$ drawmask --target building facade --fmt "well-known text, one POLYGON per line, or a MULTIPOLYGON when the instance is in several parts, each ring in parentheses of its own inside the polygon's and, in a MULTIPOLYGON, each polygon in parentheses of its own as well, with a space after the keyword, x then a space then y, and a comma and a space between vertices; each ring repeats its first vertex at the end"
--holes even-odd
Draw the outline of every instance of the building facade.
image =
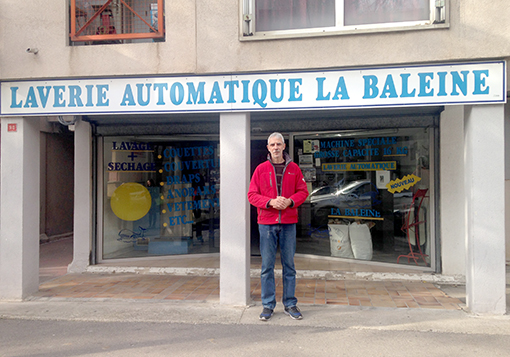
POLYGON ((1 186, 0 299, 20 299, 38 289, 38 243, 42 225, 52 227, 63 215, 50 215, 65 203, 74 202, 74 259, 68 271, 83 272, 91 265, 117 260, 204 254, 220 256, 220 302, 227 304, 248 304, 250 254, 257 254, 256 222, 245 196, 253 168, 265 159, 265 138, 275 130, 284 133, 290 155, 301 167, 311 194, 299 211, 297 253, 320 260, 368 261, 390 269, 404 266, 417 272, 465 278, 468 307, 475 313, 505 313, 506 203, 507 180, 506 135, 509 117, 506 61, 510 54, 510 41, 507 20, 510 8, 504 0, 483 4, 472 1, 391 1, 329 0, 310 2, 288 0, 198 1, 189 0, 117 1, 71 0, 63 2, 2 3, 1 97, 1 186), (74 133, 74 156, 63 138, 58 150, 46 144, 53 134, 74 133), (57 183, 60 176, 62 190, 47 191, 48 182, 57 183), (70 187, 75 190, 72 198, 57 196, 70 187), (74 158, 74 172, 68 169, 74 158))

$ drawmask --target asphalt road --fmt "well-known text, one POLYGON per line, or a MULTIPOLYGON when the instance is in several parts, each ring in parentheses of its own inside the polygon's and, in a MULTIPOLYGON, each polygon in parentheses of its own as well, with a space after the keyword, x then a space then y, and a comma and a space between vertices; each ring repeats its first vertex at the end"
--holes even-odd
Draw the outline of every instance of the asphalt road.
POLYGON ((49 321, 2 319, 0 323, 0 336, 1 356, 46 356, 50 357, 87 356, 508 356, 510 352, 510 338, 501 335, 465 334, 421 331, 390 331, 330 328, 303 326, 280 326, 263 323, 252 325, 197 324, 130 322, 49 321))
POLYGON ((206 304, 151 303, 128 301, 66 301, 51 300, 0 303, 0 356, 46 356, 50 357, 71 356, 333 356, 510 356, 510 316, 475 316, 456 310, 361 308, 301 305, 305 318, 299 321, 289 319, 278 307, 274 317, 268 322, 257 321, 261 306, 246 308, 206 304))

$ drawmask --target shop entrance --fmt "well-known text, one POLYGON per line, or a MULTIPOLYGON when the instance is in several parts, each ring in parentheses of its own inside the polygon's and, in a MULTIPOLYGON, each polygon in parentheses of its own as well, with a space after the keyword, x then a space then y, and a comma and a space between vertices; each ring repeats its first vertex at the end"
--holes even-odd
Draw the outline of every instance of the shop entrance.
MULTIPOLYGON (((398 129, 329 131, 308 133, 292 133, 286 136, 287 151, 300 167, 306 180, 310 194, 307 200, 299 209, 299 221, 297 225, 297 254, 397 264, 406 264, 430 268, 435 245, 432 239, 431 230, 433 219, 430 214, 433 203, 430 170, 434 131, 427 127, 398 129)), ((266 138, 259 137, 251 140, 251 174, 259 164, 267 159, 266 138)), ((256 207, 251 206, 251 256, 260 255, 256 207)))
MULTIPOLYGON (((267 139, 261 139, 257 138, 251 140, 251 163, 250 174, 252 175, 258 165, 263 162, 267 160, 267 156, 268 152, 266 147, 267 143, 267 139)), ((257 221, 257 209, 252 205, 250 205, 251 231, 251 256, 260 256, 260 247, 259 249, 260 240, 257 221)))
MULTIPOLYGON (((282 114, 280 118, 253 116, 252 124, 251 153, 250 178, 257 165, 267 160, 267 135, 276 130, 284 134, 288 152, 303 172, 310 194, 306 202, 299 209, 299 221, 297 227, 297 254, 316 257, 319 261, 345 259, 434 268, 435 250, 433 208, 434 149, 437 124, 433 115, 414 116, 394 118, 388 114, 383 117, 343 118, 337 117, 311 121, 282 114), (425 193, 422 200, 416 200, 417 192, 425 193)), ((168 255, 218 253, 220 245, 219 226, 219 195, 221 183, 219 175, 219 138, 214 135, 154 135, 161 129, 157 126, 145 135, 104 135, 100 140, 99 186, 103 192, 100 207, 102 235, 98 255, 100 260, 168 255), (136 210, 128 207, 136 199, 136 210)), ((250 250, 252 256, 260 256, 256 207, 250 206, 251 217, 250 250)))

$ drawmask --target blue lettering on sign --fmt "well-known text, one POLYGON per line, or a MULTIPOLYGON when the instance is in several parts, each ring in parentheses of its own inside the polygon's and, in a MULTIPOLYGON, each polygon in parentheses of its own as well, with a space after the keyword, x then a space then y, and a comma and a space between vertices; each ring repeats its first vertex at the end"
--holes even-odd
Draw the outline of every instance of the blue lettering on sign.
POLYGON ((35 93, 33 87, 30 87, 28 92, 26 101, 24 106, 25 108, 32 107, 38 107, 36 98, 35 93))
POLYGON ((337 208, 331 208, 330 211, 330 215, 335 216, 361 217, 368 218, 381 218, 381 214, 379 211, 372 209, 360 209, 356 208, 352 209, 346 209, 344 210, 344 214, 342 214, 341 209, 337 208))
POLYGON ((457 103, 461 97, 466 97, 466 101, 474 101, 473 96, 487 96, 491 93, 490 76, 492 72, 488 69, 466 70, 443 66, 437 71, 430 70, 421 72, 417 70, 407 73, 405 68, 400 74, 395 70, 385 72, 381 70, 372 74, 361 74, 357 77, 349 76, 333 76, 321 73, 314 77, 308 75, 301 77, 297 73, 294 77, 278 75, 246 75, 245 79, 231 79, 237 76, 214 77, 210 80, 177 78, 171 79, 167 82, 161 77, 158 82, 133 79, 122 85, 112 80, 103 84, 85 84, 80 81, 72 81, 70 85, 63 81, 54 81, 52 85, 21 86, 14 84, 10 87, 10 108, 31 110, 52 108, 61 113, 63 108, 97 108, 100 113, 111 105, 112 97, 117 102, 112 105, 122 108, 137 108, 151 110, 165 106, 177 107, 182 106, 182 110, 202 110, 201 106, 204 105, 205 110, 229 110, 246 109, 252 105, 257 108, 286 107, 298 107, 297 102, 302 102, 307 107, 334 106, 333 101, 350 101, 350 86, 354 86, 354 91, 357 95, 353 105, 360 106, 378 100, 376 104, 384 105, 384 99, 394 104, 396 98, 413 99, 442 98, 449 97, 457 103), (110 93, 110 83, 115 83, 113 97, 110 93), (226 103, 239 105, 225 106, 226 103))
POLYGON ((394 98, 398 97, 393 79, 392 75, 388 75, 385 82, 380 98, 385 98, 389 96, 390 98, 394 98))
POLYGON ((439 78, 439 89, 437 95, 438 96, 447 96, 446 87, 446 77, 448 73, 446 72, 438 72, 437 74, 439 78))
POLYGON ((249 88, 250 80, 245 80, 241 81, 243 85, 243 96, 242 103, 248 103, 250 102, 249 95, 249 88))
POLYGON ((341 97, 342 100, 345 100, 350 99, 349 94, 348 96, 347 88, 346 86, 344 77, 340 77, 337 83, 335 94, 332 99, 335 100, 339 99, 341 97))
POLYGON ((41 103, 42 107, 44 108, 46 107, 50 92, 51 88, 51 86, 47 86, 43 87, 41 86, 39 86, 37 87, 41 103))
POLYGON ((10 107, 13 108, 21 108, 23 101, 17 102, 16 97, 17 99, 17 89, 18 91, 19 87, 11 87, 11 103, 10 107))
POLYGON ((301 101, 302 99, 302 94, 299 94, 299 85, 302 85, 302 79, 298 78, 300 79, 289 79, 290 88, 290 92, 289 101, 301 101))
POLYGON ((168 90, 168 84, 166 83, 155 83, 154 86, 154 91, 157 91, 157 96, 158 100, 156 104, 159 105, 165 105, 164 96, 164 90, 168 90))
POLYGON ((267 96, 267 85, 264 80, 259 79, 255 81, 252 90, 252 95, 254 100, 253 104, 257 104, 261 107, 264 108, 268 105, 264 101, 266 100, 267 96))
POLYGON ((379 218, 381 217, 381 213, 379 211, 371 209, 345 209, 345 215, 348 216, 364 217, 369 218, 379 218))
POLYGON ((181 83, 177 82, 171 86, 170 93, 170 97, 172 104, 176 105, 180 105, 183 102, 185 93, 184 87, 181 83))
POLYGON ((222 98, 221 91, 219 87, 219 84, 216 80, 213 85, 213 87, 210 98, 208 102, 210 104, 218 103, 219 104, 224 103, 223 99, 222 98))
POLYGON ((65 86, 55 86, 53 87, 54 91, 54 107, 65 107, 65 100, 63 99, 63 95, 65 90, 65 86))
POLYGON ((87 93, 87 102, 86 106, 88 107, 92 107, 93 105, 92 98, 93 94, 93 90, 94 86, 92 85, 86 85, 87 93))
POLYGON ((156 171, 156 168, 155 163, 145 163, 125 162, 111 162, 107 164, 108 170, 109 171, 121 171, 146 172, 150 171, 151 172, 156 171))
POLYGON ((137 90, 138 105, 142 106, 146 106, 149 104, 150 100, 150 89, 152 85, 151 83, 146 83, 145 85, 143 84, 136 84, 137 90), (144 87, 146 88, 145 95, 144 94, 144 87))
POLYGON ((70 86, 69 87, 70 94, 69 103, 69 107, 77 107, 75 106, 83 107, 83 103, 81 99, 82 90, 80 86, 72 85, 70 86))
POLYGON ((281 79, 279 80, 280 84, 280 93, 278 97, 276 87, 277 80, 275 79, 268 80, 270 81, 271 87, 270 85, 271 91, 271 100, 276 103, 282 101, 284 96, 284 84, 286 80, 285 79, 281 79))
POLYGON ((153 147, 151 143, 145 142, 122 142, 119 144, 115 141, 113 142, 112 143, 112 150, 131 151, 152 151, 153 147))
POLYGON ((469 72, 470 71, 462 71, 461 73, 463 77, 464 78, 461 78, 458 72, 452 72, 453 85, 451 86, 453 87, 451 95, 454 96, 458 96, 459 94, 456 89, 460 89, 463 95, 466 96, 467 94, 467 76, 469 72))
POLYGON ((122 106, 128 105, 130 106, 134 106, 136 105, 130 84, 126 85, 122 102, 119 104, 122 106))
POLYGON ((475 70, 473 71, 475 78, 475 82, 473 95, 480 95, 489 94, 489 87, 486 86, 486 79, 489 75, 488 70, 475 70))
POLYGON ((318 77, 320 78, 316 78, 317 84, 318 94, 316 98, 317 101, 328 100, 330 100, 330 95, 329 91, 328 93, 325 97, 324 92, 324 81, 327 79, 324 77, 318 77))
POLYGON ((108 106, 109 104, 109 100, 106 95, 109 89, 109 85, 97 85, 97 101, 96 106, 108 106))
POLYGON ((189 82, 187 83, 188 89, 188 100, 185 104, 206 104, 205 99, 204 92, 205 82, 200 82, 198 85, 198 89, 195 89, 194 83, 189 82), (201 98, 197 101, 197 100, 198 98, 201 98))
POLYGON ((239 87, 239 81, 235 80, 236 81, 226 81, 224 84, 224 88, 228 88, 229 99, 228 99, 227 103, 235 103, 235 99, 234 94, 235 93, 234 89, 239 87))
POLYGON ((418 97, 431 96, 435 95, 434 94, 434 90, 430 89, 431 85, 431 79, 433 79, 434 75, 433 73, 419 73, 418 75, 420 78, 420 91, 418 95, 418 97))
MULTIPOLYGON (((340 76, 338 80, 336 87, 334 96, 331 98, 334 100, 340 99, 345 100, 350 99, 345 82, 344 76, 340 76)), ((320 77, 316 78, 317 84, 317 96, 316 100, 319 101, 330 100, 331 94, 329 91, 326 96, 324 93, 324 81, 327 79, 324 77, 320 77)))
POLYGON ((170 226, 190 224, 194 222, 192 221, 188 221, 186 215, 183 215, 179 216, 169 217, 170 226))
MULTIPOLYGON (((400 74, 400 95, 398 94, 397 87, 392 74, 387 75, 383 87, 379 87, 379 78, 374 75, 367 75, 363 76, 364 82, 364 92, 363 99, 386 98, 394 98, 399 97, 404 98, 421 97, 446 96, 448 95, 446 86, 448 75, 451 79, 450 96, 468 96, 468 85, 470 82, 470 76, 471 72, 474 89, 472 95, 487 95, 490 91, 490 87, 485 83, 489 75, 489 70, 477 70, 471 71, 467 71, 436 72, 438 73, 428 72, 418 73, 419 85, 417 88, 411 88, 409 83, 411 75, 408 73, 400 74), (419 93, 416 95, 416 89, 419 93)), ((317 100, 329 100, 329 96, 324 94, 323 90, 324 86, 324 78, 317 78, 318 82, 318 93, 317 100)))
POLYGON ((401 97, 405 98, 406 97, 414 97, 416 92, 416 88, 415 90, 414 88, 412 92, 409 92, 408 85, 409 87, 408 81, 411 74, 401 74, 402 86, 401 97))
POLYGON ((367 76, 363 76, 365 83, 364 89, 365 88, 363 99, 367 99, 376 98, 378 95, 379 91, 377 87, 378 79, 375 75, 371 75, 367 76))

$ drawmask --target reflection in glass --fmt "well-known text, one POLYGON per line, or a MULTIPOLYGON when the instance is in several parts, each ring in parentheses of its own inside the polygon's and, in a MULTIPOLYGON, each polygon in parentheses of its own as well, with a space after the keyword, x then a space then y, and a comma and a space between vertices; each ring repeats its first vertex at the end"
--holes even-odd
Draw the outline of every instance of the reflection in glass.
POLYGON ((429 153, 429 130, 425 128, 386 131, 327 133, 316 135, 299 135, 294 137, 294 157, 303 171, 313 171, 314 175, 305 175, 310 194, 308 200, 300 208, 297 252, 301 253, 394 263, 407 264, 430 265, 430 233, 428 228, 430 200, 429 153), (313 163, 300 157, 313 155, 313 163), (422 193, 422 200, 416 200, 416 192, 422 193))
POLYGON ((345 8, 344 10, 345 24, 347 26, 369 24, 390 23, 412 21, 425 21, 429 19, 430 15, 430 0, 344 0, 345 8))
POLYGON ((256 28, 257 32, 334 27, 338 25, 335 16, 337 6, 343 11, 344 22, 342 26, 352 26, 391 23, 426 21, 430 20, 430 0, 306 0, 255 0, 255 14, 256 28))
POLYGON ((219 252, 219 168, 218 141, 202 140, 184 140, 180 142, 161 139, 141 141, 131 137, 105 137, 104 142, 103 251, 103 259, 165 255, 219 252))
POLYGON ((287 0, 255 0, 256 16, 256 25, 257 31, 269 31, 326 27, 335 26, 335 0, 311 0, 307 1, 287 0))

